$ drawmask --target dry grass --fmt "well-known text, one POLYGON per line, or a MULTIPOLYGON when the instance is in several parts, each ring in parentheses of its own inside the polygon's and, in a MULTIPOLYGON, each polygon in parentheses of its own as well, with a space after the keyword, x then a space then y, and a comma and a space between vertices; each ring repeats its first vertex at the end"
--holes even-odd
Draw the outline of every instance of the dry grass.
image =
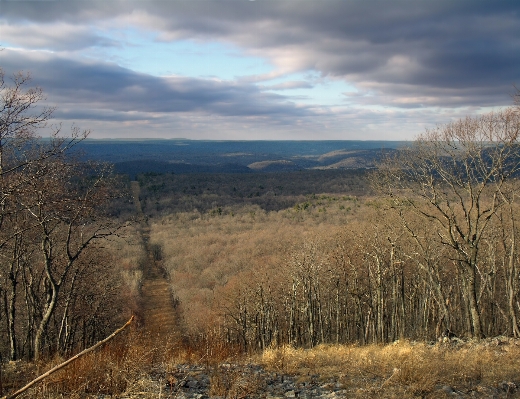
POLYGON ((449 344, 428 345, 423 343, 411 343, 406 341, 384 346, 373 345, 367 346, 338 346, 322 345, 310 350, 298 349, 287 347, 265 351, 259 360, 265 367, 276 371, 300 376, 301 381, 316 376, 325 381, 333 379, 339 382, 343 388, 362 397, 438 397, 440 386, 449 386, 463 391, 477 387, 495 386, 504 381, 520 381, 520 341, 503 341, 477 343, 467 343, 456 346, 449 344))
MULTIPOLYGON (((19 398, 47 399, 64 397, 71 398, 97 398, 102 395, 117 397, 123 393, 127 395, 146 392, 158 392, 157 379, 153 377, 158 373, 163 372, 165 363, 177 359, 172 355, 178 352, 178 343, 168 341, 159 343, 147 334, 141 331, 134 330, 119 336, 116 340, 97 350, 75 361, 65 368, 49 376, 41 383, 32 388, 19 398)), ((13 391, 66 359, 57 357, 36 364, 32 363, 17 362, 4 368, 4 386, 13 391)))
POLYGON ((221 366, 213 370, 210 377, 210 388, 209 393, 210 397, 216 396, 230 399, 241 398, 246 398, 253 394, 257 394, 262 391, 265 385, 265 381, 258 375, 229 367, 221 366))
MULTIPOLYGON (((244 397, 243 395, 260 389, 261 380, 249 374, 245 374, 235 368, 223 367, 222 363, 236 362, 243 359, 237 348, 225 344, 215 336, 206 336, 190 342, 179 341, 177 335, 159 337, 144 330, 133 328, 101 348, 75 361, 65 368, 51 375, 25 393, 19 398, 45 399, 70 398, 92 399, 102 397, 123 397, 127 398, 150 397, 157 397, 170 382, 168 378, 177 373, 179 365, 191 365, 206 370, 210 373, 211 391, 225 392, 225 397, 244 397)), ((58 364, 66 360, 57 356, 56 358, 43 360, 39 363, 13 362, 3 366, 2 380, 5 393, 14 391, 58 364)))
MULTIPOLYGON (((450 397, 440 387, 447 386, 462 392, 484 392, 490 387, 496 387, 505 382, 514 382, 518 387, 520 379, 520 342, 506 339, 477 343, 427 345, 423 343, 399 342, 392 345, 348 346, 322 345, 309 350, 286 347, 268 350, 252 359, 241 358, 232 350, 221 347, 209 348, 215 342, 208 342, 205 349, 199 344, 192 346, 173 341, 157 342, 147 334, 132 330, 126 338, 113 343, 99 351, 80 359, 64 370, 53 375, 22 397, 39 399, 70 398, 97 398, 102 395, 113 397, 156 397, 167 384, 169 376, 176 375, 180 364, 199 364, 209 375, 209 396, 236 398, 262 395, 266 385, 266 374, 257 374, 254 367, 237 365, 256 361, 269 371, 294 376, 299 383, 313 381, 322 386, 329 384, 338 385, 348 393, 348 397, 371 398, 405 398, 422 397, 427 398, 450 397)), ((44 365, 25 365, 25 382, 33 375, 44 372, 63 359, 56 359, 44 365)), ((8 366, 3 370, 12 377, 21 370, 22 364, 8 366)))

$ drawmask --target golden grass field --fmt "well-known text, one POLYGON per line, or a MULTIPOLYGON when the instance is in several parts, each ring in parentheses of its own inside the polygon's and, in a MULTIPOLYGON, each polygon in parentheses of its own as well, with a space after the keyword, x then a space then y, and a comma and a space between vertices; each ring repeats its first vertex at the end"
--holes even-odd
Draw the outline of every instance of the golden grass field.
POLYGON ((506 338, 497 338, 479 343, 471 342, 457 344, 453 343, 438 343, 434 345, 404 341, 388 345, 348 346, 321 345, 310 350, 285 347, 265 351, 259 358, 259 362, 267 368, 277 370, 284 373, 297 375, 302 379, 308 379, 315 374, 324 381, 336 378, 341 385, 356 397, 393 397, 397 398, 418 397, 442 397, 442 387, 451 387, 455 391, 480 393, 481 397, 493 397, 493 389, 502 385, 520 381, 520 341, 506 338))

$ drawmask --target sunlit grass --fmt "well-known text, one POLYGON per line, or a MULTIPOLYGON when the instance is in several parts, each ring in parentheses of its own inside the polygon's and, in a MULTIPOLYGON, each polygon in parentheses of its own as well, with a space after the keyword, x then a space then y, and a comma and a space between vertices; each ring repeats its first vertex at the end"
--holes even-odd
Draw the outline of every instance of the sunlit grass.
POLYGON ((268 369, 299 376, 302 381, 316 375, 322 380, 335 379, 346 389, 354 393, 370 395, 389 397, 395 395, 405 397, 415 397, 416 395, 439 394, 438 387, 447 386, 463 390, 477 386, 497 386, 500 382, 517 380, 520 373, 520 347, 516 341, 501 346, 500 341, 481 343, 466 343, 456 347, 449 343, 432 345, 403 341, 389 345, 347 346, 321 345, 311 349, 297 349, 287 346, 280 348, 266 350, 257 360, 268 369))
MULTIPOLYGON (((366 398, 406 398, 423 397, 427 398, 450 397, 442 388, 446 386, 454 390, 467 393, 471 391, 480 392, 480 397, 486 397, 486 390, 494 389, 505 382, 518 382, 520 371, 520 341, 504 338, 480 342, 431 344, 403 341, 388 345, 320 345, 311 349, 298 349, 288 346, 266 350, 260 354, 245 356, 217 339, 192 343, 182 342, 175 339, 158 342, 146 333, 131 330, 124 339, 119 338, 108 346, 77 361, 67 368, 51 376, 23 397, 46 399, 62 397, 94 398, 103 395, 131 398, 146 394, 153 398, 181 365, 192 364, 203 368, 210 379, 209 391, 211 395, 221 396, 254 394, 261 396, 268 382, 265 376, 248 374, 246 366, 243 371, 240 365, 260 364, 269 372, 292 376, 296 383, 314 382, 321 386, 339 387, 351 397, 366 398)), ((4 382, 11 380, 9 386, 19 385, 32 375, 41 373, 64 359, 55 358, 44 363, 11 365, 5 368, 4 382), (15 378, 23 369, 26 376, 15 378)))

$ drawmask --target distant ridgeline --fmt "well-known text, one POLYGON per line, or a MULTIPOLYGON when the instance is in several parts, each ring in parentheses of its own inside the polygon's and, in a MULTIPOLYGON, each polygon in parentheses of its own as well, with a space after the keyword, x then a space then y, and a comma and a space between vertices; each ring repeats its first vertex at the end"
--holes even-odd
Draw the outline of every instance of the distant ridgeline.
POLYGON ((139 173, 174 173, 178 174, 195 173, 245 173, 297 171, 307 169, 347 169, 372 168, 384 153, 390 152, 407 144, 407 142, 395 141, 215 141, 174 139, 176 140, 107 140, 87 139, 78 145, 77 149, 85 159, 89 159, 113 163, 117 173, 130 175, 133 180, 139 173))

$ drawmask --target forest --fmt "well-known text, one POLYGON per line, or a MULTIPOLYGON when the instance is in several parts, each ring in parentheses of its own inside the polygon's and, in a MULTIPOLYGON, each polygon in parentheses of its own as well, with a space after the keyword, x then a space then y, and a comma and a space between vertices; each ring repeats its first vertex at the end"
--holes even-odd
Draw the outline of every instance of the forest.
POLYGON ((409 147, 387 158, 375 172, 365 170, 241 176, 229 175, 142 175, 138 177, 144 210, 150 219, 152 241, 158 249, 183 313, 186 334, 215 334, 247 351, 288 344, 298 347, 311 347, 323 343, 387 343, 402 339, 436 340, 448 331, 460 337, 518 336, 519 297, 518 240, 518 181, 520 120, 517 109, 512 108, 501 112, 463 120, 426 132, 409 147))
POLYGON ((56 356, 67 357, 103 339, 132 315, 146 328, 142 289, 150 259, 156 262, 169 286, 173 311, 178 346, 232 348, 233 353, 252 354, 283 347, 311 349, 324 344, 386 344, 402 340, 433 342, 446 336, 477 340, 498 336, 519 337, 520 297, 520 227, 519 222, 520 114, 518 106, 445 124, 426 131, 408 146, 385 154, 374 168, 284 171, 267 173, 140 173, 133 182, 128 175, 116 174, 110 164, 83 160, 74 149, 90 134, 74 126, 70 133, 50 124, 53 109, 40 106, 43 90, 31 87, 29 76, 21 73, 9 80, 0 74, 0 336, 0 360, 38 361, 56 356), (51 140, 41 140, 39 134, 51 129, 51 140))

